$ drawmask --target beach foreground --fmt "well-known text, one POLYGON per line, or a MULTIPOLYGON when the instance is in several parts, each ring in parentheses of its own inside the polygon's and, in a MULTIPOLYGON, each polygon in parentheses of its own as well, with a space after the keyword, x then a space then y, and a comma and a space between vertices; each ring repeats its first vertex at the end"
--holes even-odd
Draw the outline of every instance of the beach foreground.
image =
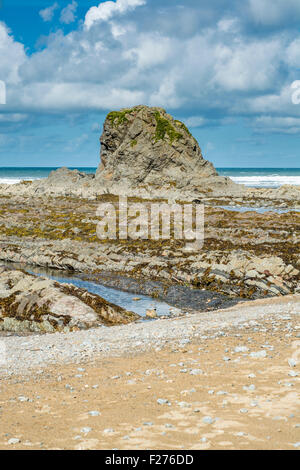
POLYGON ((7 449, 247 449, 298 449, 300 440, 299 391, 298 371, 300 346, 299 329, 300 297, 296 295, 286 297, 247 302, 224 311, 196 314, 180 318, 63 334, 59 333, 32 337, 16 337, 2 338, 7 350, 7 362, 1 369, 1 422, 0 447, 7 449))

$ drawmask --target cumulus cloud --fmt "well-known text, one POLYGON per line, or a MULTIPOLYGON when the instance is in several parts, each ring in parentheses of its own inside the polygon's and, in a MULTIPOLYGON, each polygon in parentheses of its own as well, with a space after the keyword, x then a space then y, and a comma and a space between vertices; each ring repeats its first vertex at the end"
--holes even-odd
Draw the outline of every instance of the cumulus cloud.
POLYGON ((111 1, 107 1, 98 5, 98 7, 94 7, 90 8, 86 14, 85 19, 85 26, 89 29, 95 22, 106 21, 110 20, 113 16, 125 14, 128 11, 134 9, 139 6, 145 5, 146 0, 116 0, 116 2, 111 1))
POLYGON ((72 3, 68 4, 61 12, 60 18, 60 22, 65 24, 69 24, 74 22, 76 18, 76 16, 75 14, 78 6, 77 2, 73 0, 72 3))
POLYGON ((16 84, 20 82, 20 66, 26 61, 26 56, 23 44, 15 41, 8 27, 2 22, 0 22, 0 55, 1 59, 0 64, 0 79, 6 83, 6 85, 16 84))
MULTIPOLYGON (((281 29, 254 36, 237 8, 223 12, 215 7, 224 0, 212 0, 214 16, 210 15, 209 7, 205 1, 206 10, 198 9, 199 1, 187 0, 192 8, 184 7, 184 18, 193 18, 197 27, 188 29, 185 20, 183 27, 179 29, 181 5, 175 0, 172 7, 155 8, 142 0, 119 0, 103 3, 89 10, 85 18, 85 27, 79 27, 65 35, 62 30, 50 35, 43 49, 27 56, 22 45, 15 41, 7 27, 0 23, 0 52, 5 50, 0 65, 0 78, 9 82, 7 112, 28 114, 38 112, 64 114, 68 112, 87 113, 93 111, 104 111, 141 104, 164 106, 183 119, 189 127, 197 127, 227 123, 233 118, 245 117, 259 133, 262 129, 284 129, 290 124, 293 129, 297 129, 297 122, 287 120, 270 122, 272 118, 300 118, 300 106, 292 105, 290 84, 300 78, 297 71, 300 65, 300 35, 297 31, 283 34, 281 29), (201 17, 205 17, 205 26, 199 27, 201 17), (136 7, 145 5, 145 13, 136 7)), ((78 4, 74 1, 65 8, 70 14, 65 16, 65 22, 72 21, 78 4)))
POLYGON ((265 40, 248 42, 240 41, 230 46, 218 45, 216 49, 215 81, 225 89, 230 90, 250 91, 253 90, 265 90, 272 87, 278 73, 278 66, 280 62, 284 46, 279 38, 278 39, 265 40))
POLYGON ((59 6, 57 2, 56 2, 51 6, 46 8, 39 11, 39 14, 45 23, 46 22, 52 21, 54 14, 55 10, 59 8, 59 6))

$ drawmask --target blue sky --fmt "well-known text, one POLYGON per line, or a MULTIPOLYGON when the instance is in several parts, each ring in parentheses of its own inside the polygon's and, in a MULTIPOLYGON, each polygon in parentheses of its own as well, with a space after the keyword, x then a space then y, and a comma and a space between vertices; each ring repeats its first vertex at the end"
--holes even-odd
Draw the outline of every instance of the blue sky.
POLYGON ((0 10, 0 79, 6 83, 7 99, 6 105, 0 104, 0 166, 97 166, 99 162, 99 139, 105 116, 109 110, 141 104, 164 107, 172 114, 186 123, 198 140, 204 155, 218 167, 300 167, 300 105, 293 104, 291 84, 300 78, 300 0, 294 0, 117 0, 100 3, 96 0, 27 0, 3 0, 0 10))

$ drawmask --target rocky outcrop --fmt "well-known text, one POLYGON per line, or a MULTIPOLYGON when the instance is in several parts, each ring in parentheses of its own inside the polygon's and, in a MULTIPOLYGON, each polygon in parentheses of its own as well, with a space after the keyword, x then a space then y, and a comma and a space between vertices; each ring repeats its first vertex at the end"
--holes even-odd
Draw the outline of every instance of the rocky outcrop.
POLYGON ((267 200, 298 201, 296 202, 300 203, 300 186, 287 185, 283 185, 277 188, 247 188, 247 193, 244 195, 250 197, 250 196, 267 200))
POLYGON ((161 108, 142 106, 110 112, 106 118, 100 140, 101 146, 101 162, 95 176, 64 168, 52 172, 47 179, 10 185, 0 184, 0 196, 51 197, 61 196, 82 198, 93 200, 104 194, 124 195, 143 198, 159 198, 188 201, 213 199, 232 198, 232 205, 238 202, 248 204, 251 199, 259 206, 272 203, 286 204, 297 208, 300 203, 300 187, 286 185, 276 189, 264 188, 247 188, 243 185, 235 184, 230 178, 219 176, 212 163, 204 159, 198 143, 184 124, 174 118, 161 108))
POLYGON ((101 145, 101 163, 96 174, 96 182, 113 193, 125 193, 132 189, 164 193, 168 190, 170 193, 195 192, 210 189, 221 189, 225 192, 229 190, 233 191, 236 186, 229 178, 219 176, 212 163, 204 159, 200 148, 196 140, 183 123, 175 119, 162 108, 142 106, 137 106, 133 108, 109 113, 105 121, 102 135, 100 139, 101 145))
POLYGON ((40 196, 72 196, 88 198, 96 196, 95 177, 93 174, 86 174, 77 170, 73 170, 64 167, 51 172, 47 178, 33 181, 34 182, 25 181, 12 185, 0 185, 0 194, 9 195, 40 196))
POLYGON ((1 266, 0 271, 0 330, 9 331, 25 331, 42 332, 71 331, 106 325, 124 324, 132 322, 139 318, 137 314, 127 311, 120 307, 110 303, 99 296, 69 284, 61 284, 55 281, 42 277, 38 277, 16 270, 11 270, 1 266))

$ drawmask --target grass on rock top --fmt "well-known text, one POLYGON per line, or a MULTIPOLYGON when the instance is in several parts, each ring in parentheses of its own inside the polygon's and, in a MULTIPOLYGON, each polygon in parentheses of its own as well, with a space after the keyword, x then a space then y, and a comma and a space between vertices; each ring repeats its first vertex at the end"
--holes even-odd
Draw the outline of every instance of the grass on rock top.
POLYGON ((157 142, 164 139, 167 134, 169 138, 171 143, 182 138, 183 136, 182 134, 176 131, 176 130, 167 119, 163 118, 160 113, 157 110, 155 113, 156 124, 157 124, 156 128, 155 141, 157 142))
MULTIPOLYGON (((180 139, 183 137, 183 133, 178 132, 168 119, 162 117, 159 111, 155 111, 154 116, 156 121, 155 142, 162 140, 164 140, 167 135, 171 143, 180 139)), ((127 115, 131 114, 136 109, 135 108, 131 109, 125 109, 121 111, 113 111, 108 114, 107 117, 113 127, 122 125, 128 122, 127 115)), ((191 134, 185 125, 180 121, 173 121, 183 129, 191 136, 191 134)), ((136 139, 130 143, 132 147, 136 145, 136 139)))
POLYGON ((114 126, 116 123, 117 126, 123 124, 128 121, 126 116, 132 112, 134 110, 130 109, 126 109, 122 111, 113 111, 108 114, 106 118, 110 120, 112 126, 114 126))

